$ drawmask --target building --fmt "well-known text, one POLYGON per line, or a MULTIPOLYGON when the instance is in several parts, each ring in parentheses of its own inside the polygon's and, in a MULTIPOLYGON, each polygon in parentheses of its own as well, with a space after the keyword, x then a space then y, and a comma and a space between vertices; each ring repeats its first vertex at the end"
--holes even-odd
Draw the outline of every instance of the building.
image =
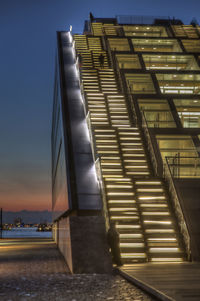
POLYGON ((84 34, 73 34, 70 32, 57 32, 58 49, 56 65, 53 113, 52 140, 52 186, 54 221, 54 237, 73 272, 104 271, 110 268, 110 259, 105 235, 111 220, 117 221, 117 227, 120 234, 120 247, 121 257, 124 264, 140 262, 178 262, 200 259, 200 229, 199 225, 200 207, 200 161, 199 157, 200 147, 200 28, 198 24, 185 25, 179 20, 119 16, 115 18, 95 18, 91 16, 90 20, 85 22, 84 34))

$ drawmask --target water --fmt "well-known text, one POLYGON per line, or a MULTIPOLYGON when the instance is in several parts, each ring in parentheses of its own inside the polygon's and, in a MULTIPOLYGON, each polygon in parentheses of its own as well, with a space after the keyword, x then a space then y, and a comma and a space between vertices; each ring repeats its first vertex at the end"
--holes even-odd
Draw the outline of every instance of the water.
POLYGON ((32 227, 34 228, 13 228, 10 230, 4 230, 3 233, 3 238, 25 238, 30 237, 43 238, 51 238, 52 236, 52 232, 37 232, 37 227, 32 227))

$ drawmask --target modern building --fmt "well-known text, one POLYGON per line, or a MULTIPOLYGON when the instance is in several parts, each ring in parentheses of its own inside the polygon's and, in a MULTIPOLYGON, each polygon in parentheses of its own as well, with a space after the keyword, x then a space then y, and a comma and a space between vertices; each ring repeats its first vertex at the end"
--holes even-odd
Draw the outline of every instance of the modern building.
POLYGON ((91 271, 104 272, 110 269, 111 263, 106 237, 111 221, 115 221, 120 237, 120 251, 123 264, 146 262, 181 262, 189 260, 200 260, 200 88, 200 26, 194 22, 190 25, 185 25, 179 20, 174 19, 119 16, 115 18, 95 18, 91 15, 90 20, 86 21, 83 34, 74 34, 70 31, 57 33, 57 50, 54 97, 52 135, 52 186, 54 221, 54 237, 69 266, 73 272, 84 272, 91 271))

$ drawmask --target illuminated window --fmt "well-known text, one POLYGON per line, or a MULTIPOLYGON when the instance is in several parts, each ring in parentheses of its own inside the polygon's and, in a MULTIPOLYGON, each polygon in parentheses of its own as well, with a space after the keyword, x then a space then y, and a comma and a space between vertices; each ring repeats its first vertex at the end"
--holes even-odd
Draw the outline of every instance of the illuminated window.
POLYGON ((117 28, 118 27, 114 26, 114 24, 105 24, 104 23, 103 28, 105 35, 113 35, 113 36, 117 35, 117 28))
POLYGON ((182 40, 183 45, 186 51, 189 52, 200 52, 200 40, 182 40))
POLYGON ((141 94, 154 94, 155 92, 154 86, 150 75, 148 74, 125 74, 127 85, 129 89, 130 93, 141 94))
POLYGON ((181 37, 194 38, 198 38, 198 34, 197 33, 196 28, 191 25, 175 25, 173 26, 172 27, 173 31, 176 37, 181 37))
POLYGON ((191 178, 200 177, 200 159, 192 139, 190 135, 157 135, 156 137, 159 148, 163 161, 164 167, 167 163, 170 169, 170 170, 173 177, 177 177, 184 178, 186 177, 191 178))
POLYGON ((166 55, 145 54, 143 57, 145 64, 147 70, 152 69, 159 70, 163 69, 170 70, 199 70, 199 67, 195 59, 192 55, 166 55))
POLYGON ((177 41, 178 40, 164 39, 132 39, 132 43, 135 51, 150 52, 182 52, 182 51, 177 41))
POLYGON ((174 103, 176 107, 179 117, 184 128, 200 128, 200 99, 174 99, 174 103))
POLYGON ((177 127, 175 123, 168 104, 167 100, 161 99, 138 99, 138 104, 140 109, 143 113, 148 127, 153 128, 157 127, 158 128, 172 128, 177 127))
POLYGON ((121 39, 109 38, 108 41, 109 41, 110 49, 114 51, 130 51, 130 49, 129 44, 127 39, 121 39))
POLYGON ((126 36, 132 36, 149 37, 167 37, 166 29, 164 27, 158 26, 132 26, 124 25, 123 27, 125 35, 126 36))
POLYGON ((116 55, 116 57, 118 64, 119 68, 126 69, 141 69, 141 67, 138 57, 138 55, 137 55, 130 54, 132 55, 123 54, 125 55, 121 54, 123 55, 119 54, 121 55, 116 55))
POLYGON ((198 156, 197 152, 192 139, 191 136, 187 135, 156 135, 157 142, 160 150, 163 161, 165 161, 165 157, 168 157, 173 156, 171 157, 177 156, 177 154, 182 157, 194 157, 198 156))
POLYGON ((156 74, 160 89, 162 93, 167 94, 173 93, 176 94, 200 94, 200 75, 198 74, 156 74))

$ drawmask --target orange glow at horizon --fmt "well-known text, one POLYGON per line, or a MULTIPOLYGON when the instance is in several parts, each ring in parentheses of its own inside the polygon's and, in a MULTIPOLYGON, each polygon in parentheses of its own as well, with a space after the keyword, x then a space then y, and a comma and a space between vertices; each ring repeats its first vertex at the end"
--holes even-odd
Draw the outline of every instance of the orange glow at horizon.
POLYGON ((51 211, 51 194, 49 193, 40 193, 42 194, 26 195, 16 194, 12 196, 13 195, 0 195, 0 207, 2 207, 4 211, 20 211, 22 210, 39 211, 47 210, 51 211))

